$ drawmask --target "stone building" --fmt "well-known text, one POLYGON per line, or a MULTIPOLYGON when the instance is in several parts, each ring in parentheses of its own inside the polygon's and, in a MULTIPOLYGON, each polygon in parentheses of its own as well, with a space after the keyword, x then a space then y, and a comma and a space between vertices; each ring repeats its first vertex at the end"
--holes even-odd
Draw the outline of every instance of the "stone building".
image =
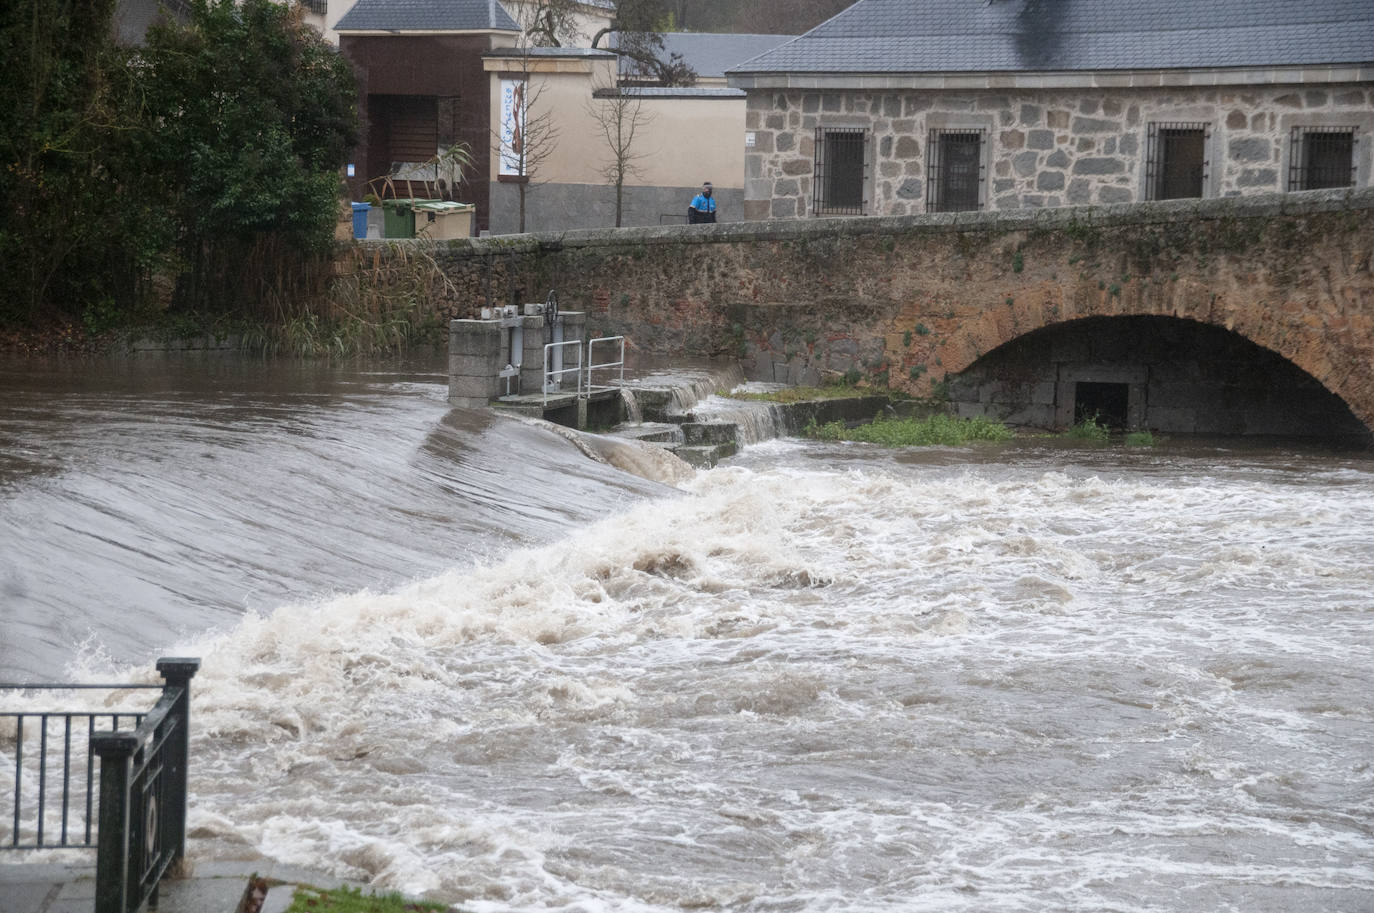
POLYGON ((863 0, 811 31, 728 71, 730 84, 747 92, 744 217, 756 219, 1049 207, 1370 185, 1374 95, 1374 0, 863 0))

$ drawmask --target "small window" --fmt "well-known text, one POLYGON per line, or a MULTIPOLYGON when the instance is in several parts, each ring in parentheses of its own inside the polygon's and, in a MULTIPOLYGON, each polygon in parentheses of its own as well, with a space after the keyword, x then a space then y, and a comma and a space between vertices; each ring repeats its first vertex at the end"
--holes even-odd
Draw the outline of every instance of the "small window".
POLYGON ((1355 126, 1324 127, 1301 126, 1293 128, 1291 143, 1289 190, 1304 190, 1352 186, 1355 182, 1355 126))
POLYGON ((984 130, 936 130, 931 132, 927 150, 928 187, 927 210, 931 212, 949 212, 982 209, 985 174, 983 159, 984 130))
POLYGON ((867 161, 868 137, 864 128, 816 128, 813 192, 813 214, 840 214, 863 215, 866 211, 867 161))
POLYGON ((1151 123, 1147 138, 1146 199, 1159 200, 1203 197, 1209 173, 1209 162, 1207 154, 1210 125, 1205 123, 1151 123))

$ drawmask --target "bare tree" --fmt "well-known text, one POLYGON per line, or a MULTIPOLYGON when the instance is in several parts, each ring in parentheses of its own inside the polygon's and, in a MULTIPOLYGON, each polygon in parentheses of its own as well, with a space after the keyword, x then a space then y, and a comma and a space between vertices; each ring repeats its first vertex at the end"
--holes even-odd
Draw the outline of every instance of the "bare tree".
POLYGON ((559 133, 550 106, 541 103, 546 83, 535 78, 536 46, 535 40, 540 35, 538 19, 556 23, 557 19, 549 19, 551 6, 564 0, 548 0, 548 2, 530 2, 517 7, 517 22, 522 28, 521 40, 509 52, 518 62, 517 77, 501 80, 500 118, 494 139, 498 162, 498 174, 516 180, 518 196, 518 232, 527 231, 527 197, 531 186, 537 184, 538 173, 556 150, 559 133))
POLYGON ((580 5, 579 0, 515 0, 510 6, 514 11, 514 17, 522 29, 525 40, 532 46, 543 47, 575 46, 588 37, 579 30, 577 14, 580 5))
POLYGON ((618 87, 600 87, 594 91, 588 110, 598 126, 605 141, 609 157, 601 172, 607 184, 615 189, 615 227, 621 227, 622 221, 625 183, 627 179, 639 173, 637 162, 644 157, 644 153, 636 148, 636 140, 640 129, 652 121, 653 115, 643 110, 641 97, 634 89, 618 87))

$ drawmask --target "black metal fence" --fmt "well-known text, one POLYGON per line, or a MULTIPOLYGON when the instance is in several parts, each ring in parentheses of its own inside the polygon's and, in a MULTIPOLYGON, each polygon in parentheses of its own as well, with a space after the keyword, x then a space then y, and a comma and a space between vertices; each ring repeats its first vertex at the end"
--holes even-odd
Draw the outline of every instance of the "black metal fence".
MULTIPOLYGON (((169 867, 184 855, 191 679, 199 668, 199 659, 163 658, 156 665, 164 680, 159 698, 150 710, 0 710, 0 758, 10 755, 6 768, 14 779, 0 801, 12 805, 0 849, 95 848, 97 873, 95 913, 129 913, 156 899, 158 884, 169 867)), ((0 691, 20 695, 29 703, 36 694, 104 692, 107 705, 126 692, 160 688, 155 685, 0 685, 0 691)))

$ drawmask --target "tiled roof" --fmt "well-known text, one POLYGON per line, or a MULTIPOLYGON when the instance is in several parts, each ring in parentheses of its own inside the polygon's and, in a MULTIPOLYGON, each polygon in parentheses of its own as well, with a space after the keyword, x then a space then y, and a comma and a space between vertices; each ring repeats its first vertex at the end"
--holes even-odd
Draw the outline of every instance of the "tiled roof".
MULTIPOLYGON (((663 34, 665 59, 676 52, 701 77, 722 77, 727 69, 761 54, 793 39, 793 35, 671 32, 663 34)), ((633 72, 634 61, 622 57, 621 70, 626 73, 633 72)))
POLYGON ((357 0, 354 6, 341 17, 335 28, 339 32, 362 31, 519 31, 519 27, 498 0, 357 0))
POLYGON ((1374 0, 862 0, 802 36, 729 69, 734 73, 900 73, 1109 70, 1282 66, 1366 63, 1374 61, 1374 0))

